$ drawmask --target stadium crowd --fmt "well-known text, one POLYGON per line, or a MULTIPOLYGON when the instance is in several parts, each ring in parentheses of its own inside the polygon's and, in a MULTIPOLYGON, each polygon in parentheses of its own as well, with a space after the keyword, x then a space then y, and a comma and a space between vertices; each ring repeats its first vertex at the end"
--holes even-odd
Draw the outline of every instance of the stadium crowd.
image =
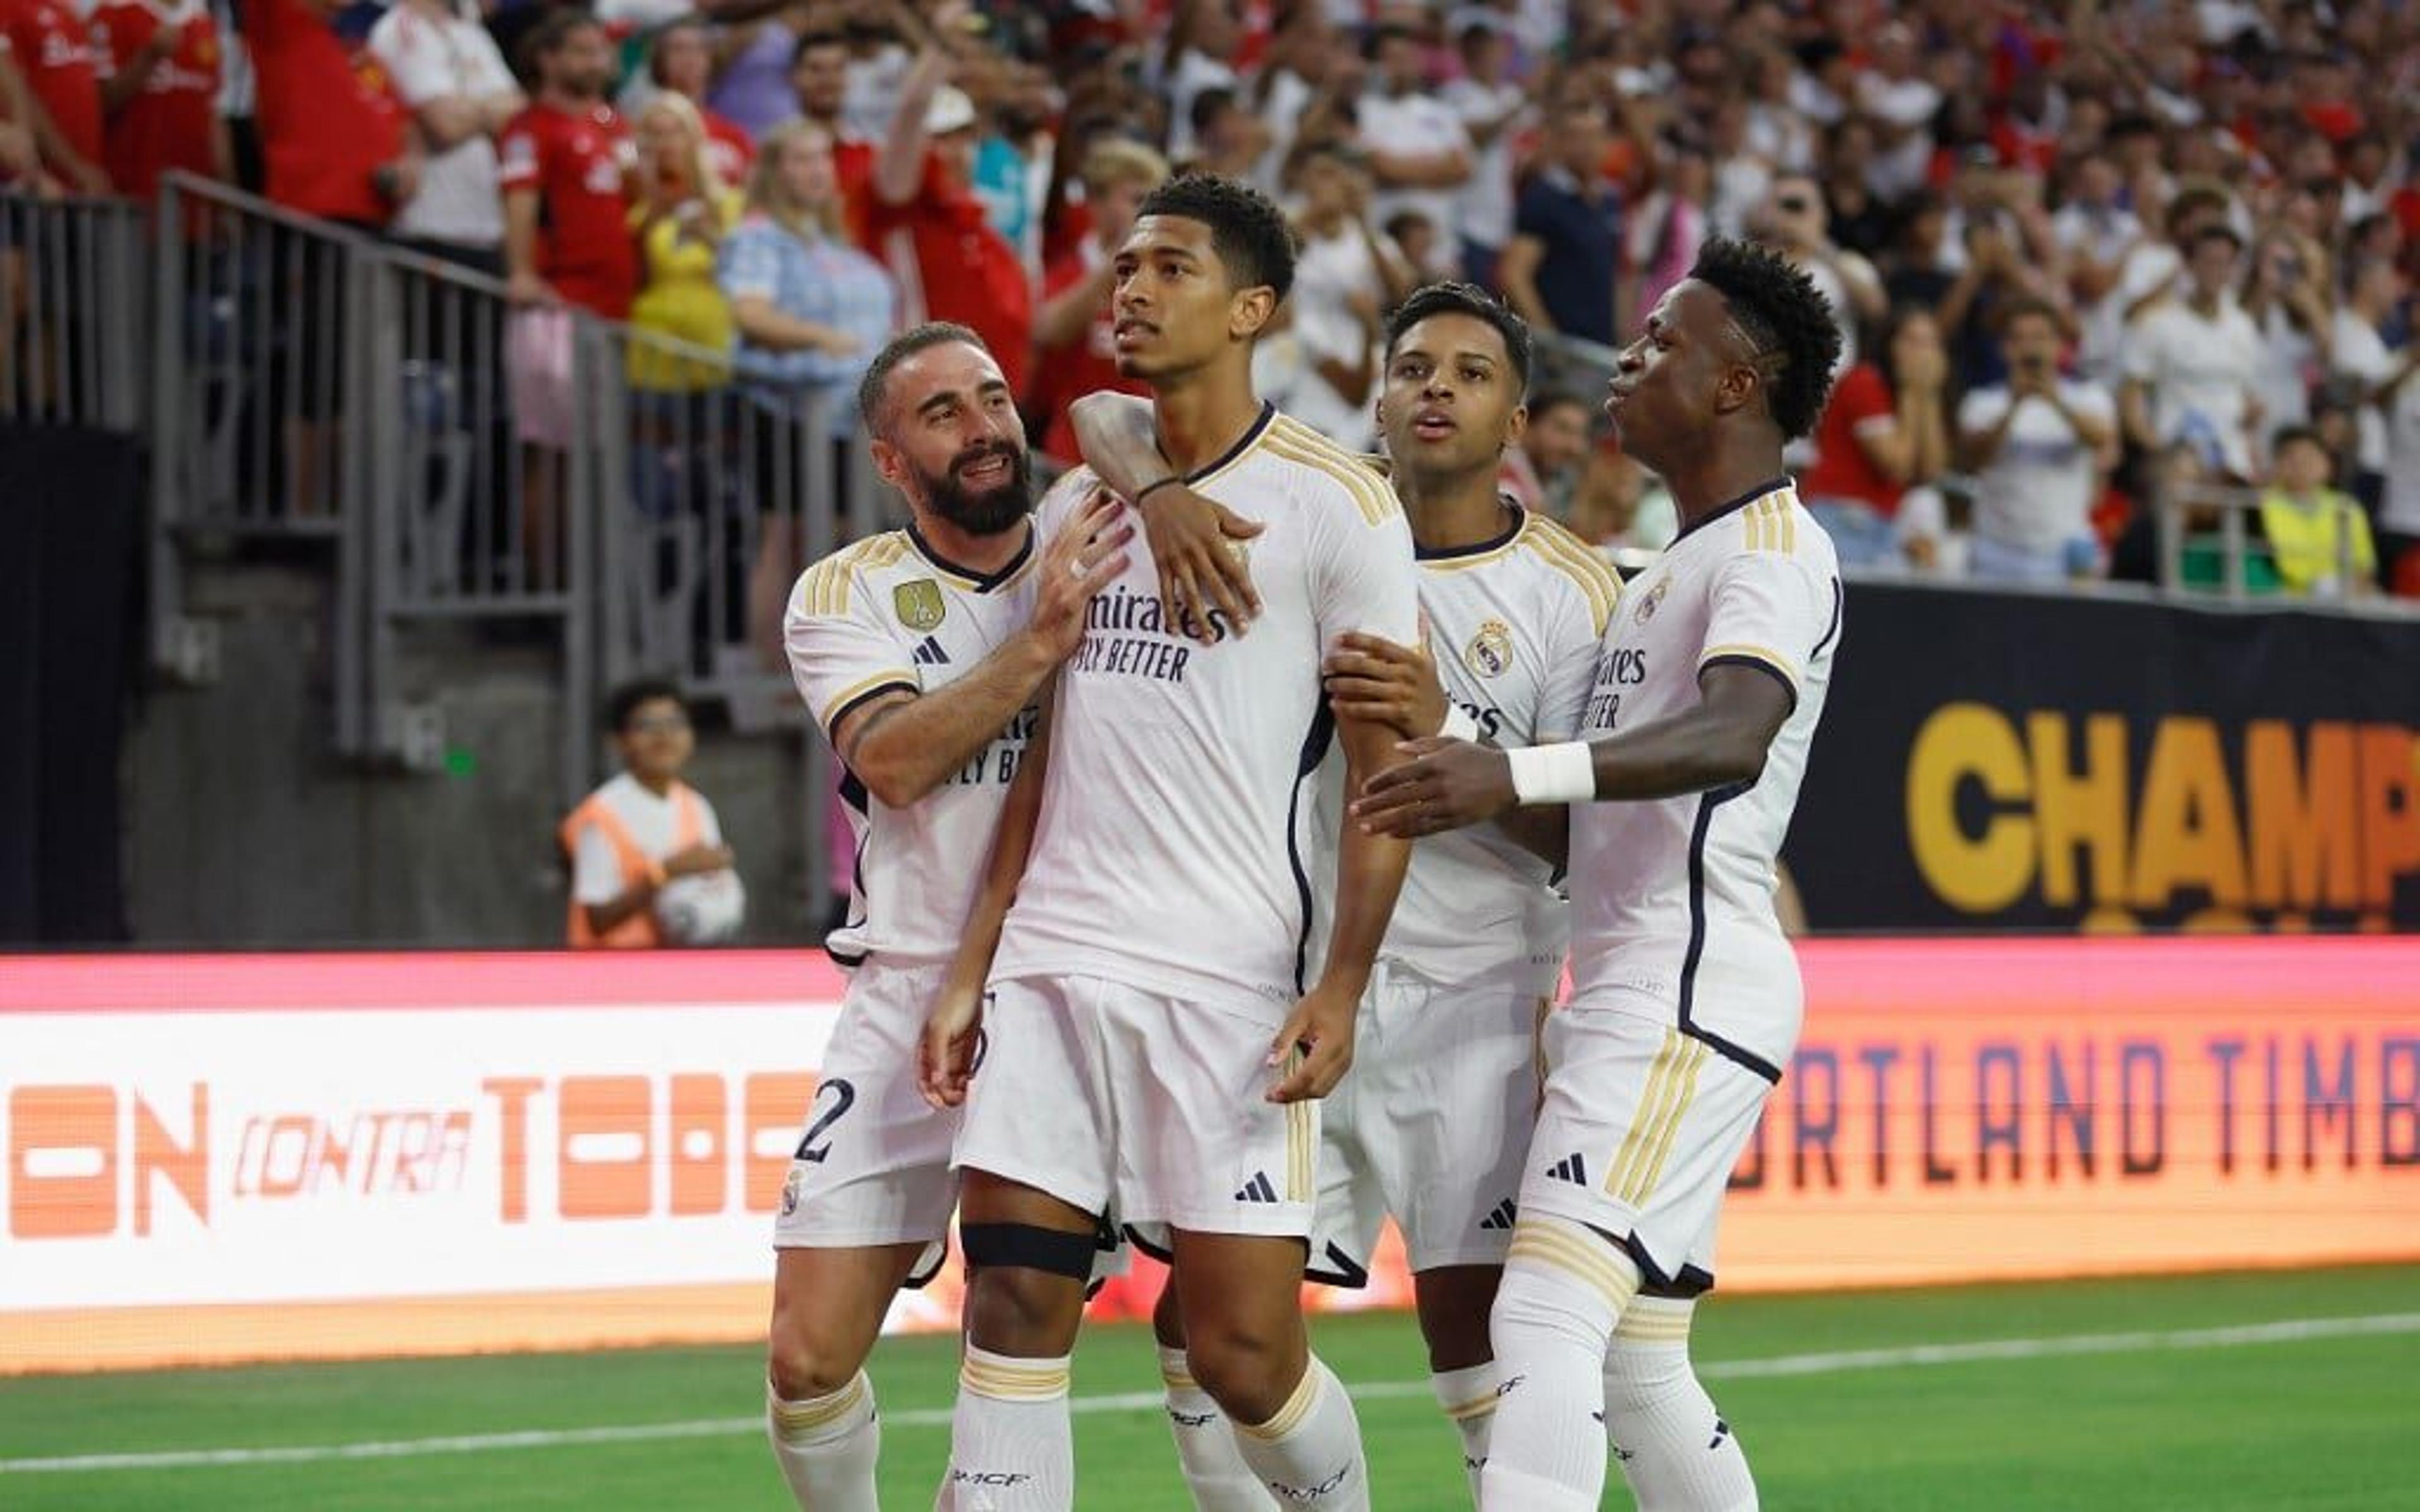
MULTIPOLYGON (((2258 489, 2254 591, 2420 594, 2420 350, 2412 334, 2420 15, 2381 0, 1958 4, 1953 0, 1525 0, 1423 5, 1358 0, 601 0, 597 8, 463 0, 0 0, 0 186, 145 197, 171 168, 255 186, 285 208, 371 230, 503 277, 527 310, 577 307, 729 355, 728 363, 632 359, 635 388, 734 391, 771 410, 818 388, 845 392, 888 332, 924 317, 965 320, 1000 353, 1045 450, 1065 456, 1067 403, 1120 380, 1109 355, 1109 259, 1140 196, 1173 170, 1206 167, 1284 195, 1304 245, 1299 292, 1259 361, 1261 393, 1344 444, 1368 446, 1382 319, 1422 282, 1463 275, 1497 288, 1563 356, 1505 485, 1600 545, 1655 548, 1673 531, 1669 497, 1603 436, 1586 347, 1627 341, 1710 234, 1746 234, 1778 246, 1824 287, 1849 335, 1834 404, 1796 459, 1803 492, 1853 566, 2020 582, 2157 576, 2153 493, 2195 482, 2258 489)), ((2218 581, 2211 517, 2195 515, 2181 563, 2187 582, 2218 581)))

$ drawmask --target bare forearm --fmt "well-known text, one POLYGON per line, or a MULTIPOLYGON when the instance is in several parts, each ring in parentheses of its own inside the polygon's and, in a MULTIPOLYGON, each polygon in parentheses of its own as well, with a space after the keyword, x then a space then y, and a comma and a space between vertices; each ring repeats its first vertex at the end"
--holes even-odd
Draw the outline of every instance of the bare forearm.
POLYGON ((100 92, 103 111, 106 116, 116 116, 142 91, 163 58, 163 54, 147 47, 135 54, 126 65, 101 82, 100 92))
POLYGON ((535 276, 536 261, 537 197, 534 191, 515 190, 504 195, 506 268, 511 274, 535 276))
POLYGON ((750 297, 733 302, 734 322, 742 336, 751 344, 776 351, 815 349, 830 346, 842 334, 834 329, 785 314, 765 298, 750 297))
POLYGON ((1007 915, 1022 880, 1038 819, 1049 743, 1049 721, 1047 711, 1037 724, 1016 775, 1010 785, 981 884, 966 922, 951 974, 954 981, 978 988, 988 973, 1007 915))
POLYGON ((631 885, 608 903, 583 905, 586 920, 591 930, 600 935, 608 933, 650 907, 658 892, 658 886, 651 878, 644 877, 631 885))
POLYGON ((1365 987, 1393 911, 1410 856, 1411 841, 1365 833, 1358 825, 1344 825, 1340 846, 1335 896, 1335 925, 1316 988, 1357 998, 1365 987))
POLYGON ((1102 391, 1077 400, 1069 409, 1083 460, 1112 491, 1131 501, 1146 486, 1174 474, 1174 468, 1158 450, 1151 402, 1137 396, 1102 391))
POLYGON ((1083 336, 1107 302, 1113 282, 1107 268, 1043 303, 1034 322, 1035 346, 1047 350, 1058 350, 1073 345, 1083 336))
POLYGON ((883 804, 895 809, 914 804, 964 769, 1027 706, 1057 664, 1031 635, 1020 633, 1002 644, 964 677, 940 689, 876 710, 851 741, 847 755, 849 766, 883 804))

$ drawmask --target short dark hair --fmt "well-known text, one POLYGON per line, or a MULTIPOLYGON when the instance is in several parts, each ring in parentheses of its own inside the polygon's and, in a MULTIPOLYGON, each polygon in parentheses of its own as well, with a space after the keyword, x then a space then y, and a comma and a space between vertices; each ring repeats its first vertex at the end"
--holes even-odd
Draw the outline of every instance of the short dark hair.
POLYGON ((1267 196, 1245 183, 1197 171, 1174 177, 1146 194, 1137 209, 1137 218, 1159 215, 1195 220, 1209 227, 1215 250, 1235 289, 1269 286, 1280 302, 1292 289, 1296 254, 1295 237, 1283 211, 1267 196))
POLYGON ((1567 407, 1579 409, 1585 413, 1592 413, 1594 408, 1586 397, 1571 390, 1556 388, 1544 388, 1531 394, 1528 401, 1528 408, 1533 423, 1556 409, 1567 407))
POLYGON ((1188 111, 1189 123, 1196 135, 1206 133, 1224 113, 1237 104, 1239 98, 1233 89, 1213 86, 1201 90, 1193 99, 1188 111))
POLYGON ((564 6, 548 9, 540 20, 531 27, 521 42, 519 53, 523 73, 532 78, 539 76, 541 60, 558 52, 572 33, 584 27, 603 27, 603 23, 587 8, 578 6, 564 6))
POLYGON ((1390 363, 1404 335, 1415 325, 1435 316, 1464 315, 1493 327, 1501 337, 1519 385, 1526 392, 1533 363, 1533 339, 1527 322, 1493 294, 1469 283, 1439 282, 1417 289, 1390 316, 1386 327, 1385 356, 1390 363))
POLYGON ((2327 452, 2326 442, 2316 428, 2308 424, 2296 424, 2280 427, 2272 438, 2271 448, 2273 455, 2281 455, 2288 446, 2300 442, 2306 442, 2327 452))
POLYGON ((866 369, 858 387, 857 402, 861 429, 869 436, 883 434, 888 383, 893 370, 908 359, 934 347, 954 343, 970 345, 989 354, 987 346, 975 331, 959 323, 930 320, 901 332, 882 347, 866 369))
POLYGON ((1769 249, 1727 238, 1713 238, 1703 245, 1689 276, 1715 290, 1762 356, 1778 357, 1780 366, 1766 370, 1767 409, 1787 440, 1807 435, 1821 415, 1831 385, 1833 368, 1842 350, 1842 332, 1828 301, 1807 275, 1769 249))
POLYGON ((845 48, 848 44, 847 37, 843 31, 827 26, 807 30, 799 36, 791 51, 790 67, 794 69, 806 54, 820 48, 830 47, 845 48))
POLYGON ((2212 240, 2225 240, 2234 252, 2241 253, 2244 247, 2243 238, 2230 225, 2221 222, 2206 225, 2193 235, 2186 246, 2187 255, 2197 253, 2203 245, 2212 240))
POLYGON ((1993 332, 2004 337, 2019 319, 2034 317, 2049 320, 2055 328, 2061 326, 2059 311, 2047 301, 2038 296, 2028 294, 2014 297, 1999 307, 1993 320, 1993 332))
POLYGON ((677 686, 670 680, 659 677, 635 679, 617 687, 609 697, 605 712, 607 733, 617 735, 626 733, 641 708, 650 703, 668 701, 680 706, 685 715, 688 709, 686 699, 677 686))

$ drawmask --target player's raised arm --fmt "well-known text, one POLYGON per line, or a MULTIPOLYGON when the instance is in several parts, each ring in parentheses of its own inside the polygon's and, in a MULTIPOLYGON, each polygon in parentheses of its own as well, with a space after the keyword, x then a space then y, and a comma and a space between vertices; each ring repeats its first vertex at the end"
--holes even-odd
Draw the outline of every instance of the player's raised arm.
MULTIPOLYGON (((834 748, 875 797, 893 809, 912 805, 965 767, 1032 700, 1044 682, 1080 642, 1090 600, 1129 564, 1125 548, 1134 534, 1119 501, 1104 492, 1094 495, 1050 541, 1038 564, 1033 610, 1026 627, 990 653, 967 675, 926 694, 903 682, 837 710, 830 721, 834 748)), ((787 632, 794 666, 804 666, 818 655, 818 640, 835 633, 815 620, 803 592, 792 609, 787 632)))
POLYGON ((919 1052, 918 1085, 926 1101, 939 1109, 963 1105, 975 1067, 983 995, 1006 917, 1024 874, 1038 819, 1050 742, 1052 699, 1047 691, 1035 726, 1009 790, 984 877, 949 974, 929 1012, 919 1052))
POLYGON ((1151 402, 1130 395, 1102 391, 1077 400, 1069 410, 1084 459, 1109 487, 1135 503, 1143 519, 1165 605, 1174 623, 1194 625, 1196 637, 1207 642, 1215 637, 1209 610, 1218 609, 1241 635, 1261 608, 1245 556, 1231 545, 1258 535, 1264 528, 1194 492, 1158 448, 1151 402))

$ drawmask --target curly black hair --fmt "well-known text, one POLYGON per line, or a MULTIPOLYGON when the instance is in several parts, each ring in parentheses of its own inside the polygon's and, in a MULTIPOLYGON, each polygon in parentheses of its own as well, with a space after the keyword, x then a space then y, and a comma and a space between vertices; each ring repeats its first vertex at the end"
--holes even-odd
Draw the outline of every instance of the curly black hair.
POLYGON ((1807 435, 1821 416, 1830 388, 1832 370, 1842 349, 1842 333, 1827 300, 1807 275, 1767 248, 1717 237, 1705 242, 1689 276, 1715 290, 1762 359, 1778 360, 1764 363, 1768 411, 1787 440, 1807 435))
POLYGON ((1425 285, 1413 292, 1388 319, 1386 331, 1385 355, 1390 363, 1404 334, 1419 322, 1438 315, 1466 315, 1494 327, 1501 336, 1521 390, 1527 390, 1533 363, 1533 341, 1528 323, 1493 294, 1469 283, 1441 282, 1425 285))
POLYGON ((1264 193, 1241 182, 1204 173, 1187 173, 1169 179, 1149 193, 1138 206, 1137 218, 1164 215, 1198 221, 1209 227, 1216 251, 1235 290, 1267 285, 1280 302, 1292 288, 1296 255, 1295 238, 1284 212, 1264 193))
POLYGON ((610 696, 605 710, 605 727, 611 734, 626 733, 641 708, 657 702, 672 702, 687 715, 688 705, 678 687, 668 679, 648 677, 634 680, 616 687, 610 696))

